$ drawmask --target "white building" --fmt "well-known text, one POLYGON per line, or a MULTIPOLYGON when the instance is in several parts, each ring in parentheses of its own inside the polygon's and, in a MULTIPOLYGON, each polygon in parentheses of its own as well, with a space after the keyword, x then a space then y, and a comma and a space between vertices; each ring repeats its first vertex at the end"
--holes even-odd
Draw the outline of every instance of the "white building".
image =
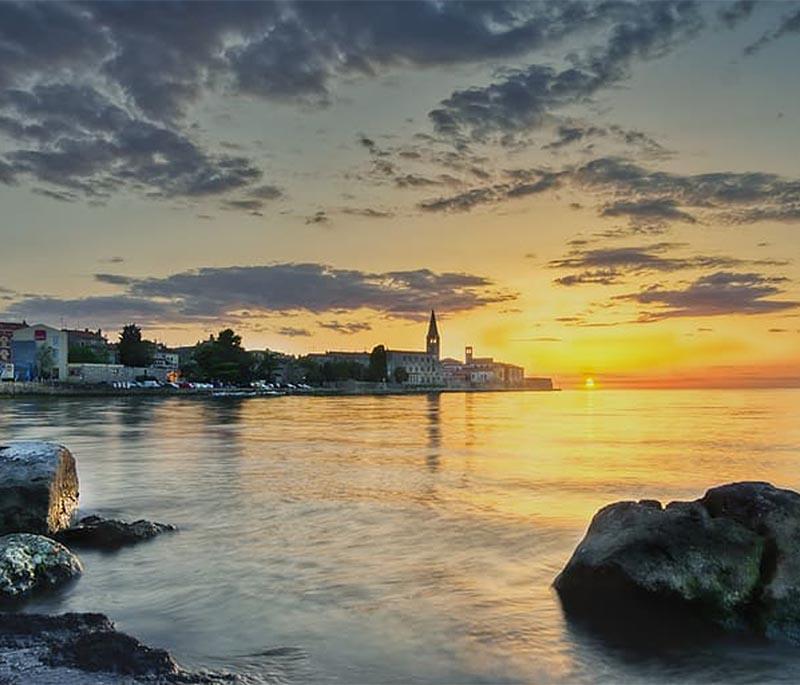
POLYGON ((62 381, 66 379, 68 374, 68 336, 67 332, 42 324, 36 324, 13 331, 12 348, 15 373, 19 380, 34 380, 49 376, 49 379, 62 381), (49 369, 41 368, 41 362, 44 358, 46 350, 49 350, 49 369))

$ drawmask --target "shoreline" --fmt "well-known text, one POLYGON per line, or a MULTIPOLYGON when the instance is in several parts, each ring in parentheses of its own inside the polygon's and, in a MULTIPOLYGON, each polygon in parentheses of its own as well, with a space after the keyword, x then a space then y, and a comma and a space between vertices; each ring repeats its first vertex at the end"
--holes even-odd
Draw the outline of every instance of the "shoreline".
POLYGON ((1 383, 0 388, 0 399, 7 399, 31 397, 83 397, 87 398, 102 397, 138 398, 147 397, 172 397, 198 399, 216 398, 275 398, 293 396, 334 397, 410 395, 422 395, 452 393, 513 393, 522 392, 543 393, 560 392, 562 388, 458 388, 424 387, 404 388, 391 386, 370 388, 316 388, 309 390, 284 389, 267 392, 243 388, 198 389, 151 388, 132 388, 128 389, 91 387, 87 388, 21 383, 1 383))

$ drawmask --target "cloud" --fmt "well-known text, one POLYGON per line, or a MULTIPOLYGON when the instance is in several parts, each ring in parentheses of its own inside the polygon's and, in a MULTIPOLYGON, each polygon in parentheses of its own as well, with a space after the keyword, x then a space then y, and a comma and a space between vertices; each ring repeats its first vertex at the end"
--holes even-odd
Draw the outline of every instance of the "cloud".
POLYGON ((370 208, 369 207, 365 208, 345 207, 340 209, 339 212, 346 215, 358 216, 367 218, 378 219, 394 218, 395 213, 389 210, 370 208))
POLYGON ((4 166, 9 168, 13 178, 29 177, 59 189, 39 191, 61 200, 75 199, 76 193, 98 200, 106 199, 111 193, 123 190, 142 192, 151 197, 173 198, 180 197, 194 198, 222 194, 247 187, 260 179, 263 173, 246 158, 211 154, 201 148, 182 132, 164 125, 155 124, 136 115, 91 86, 56 83, 35 86, 28 90, 10 89, 0 92, 0 112, 5 112, 10 120, 27 122, 25 131, 18 135, 13 148, 5 152, 4 166), (63 189, 69 190, 72 195, 64 194, 63 189))
POLYGON ((316 213, 305 218, 305 225, 324 225, 330 223, 330 218, 325 211, 319 209, 316 213))
POLYGON ((624 282, 628 276, 649 273, 668 273, 695 269, 732 268, 749 265, 764 266, 784 266, 788 262, 775 260, 753 260, 717 255, 693 255, 685 256, 670 254, 687 245, 679 243, 660 242, 648 245, 605 248, 586 248, 581 240, 566 257, 549 262, 550 268, 575 270, 577 272, 554 279, 556 283, 563 286, 571 286, 588 284, 603 285, 612 285, 624 282))
POLYGON ((559 173, 541 169, 535 169, 516 174, 516 180, 512 182, 495 184, 479 188, 475 188, 453 195, 426 200, 418 204, 419 209, 426 212, 458 212, 469 211, 477 206, 489 204, 494 205, 506 200, 544 193, 558 186, 560 177, 559 173))
MULTIPOLYGON (((789 222, 800 220, 800 180, 762 172, 717 172, 687 175, 652 170, 626 159, 615 157, 603 157, 591 161, 571 173, 570 180, 578 187, 613 197, 601 212, 620 207, 634 210, 634 219, 641 218, 642 211, 648 211, 666 221, 670 219, 688 221, 696 217, 686 212, 687 208, 708 214, 711 219, 731 224, 773 220, 789 222)), ((620 214, 626 213, 617 209, 620 214)))
POLYGON ((629 218, 633 224, 659 228, 670 222, 683 222, 693 224, 698 222, 692 215, 679 209, 675 200, 670 198, 659 198, 651 200, 623 201, 617 201, 607 205, 601 210, 601 216, 610 217, 616 217, 623 216, 629 218))
POLYGON ((286 326, 278 329, 277 332, 279 335, 289 337, 307 337, 311 336, 311 332, 304 328, 286 326))
POLYGON ((119 286, 128 285, 136 280, 126 276, 115 274, 99 273, 94 275, 95 281, 106 284, 119 286))
POLYGON ((162 278, 130 278, 102 273, 96 277, 100 282, 122 286, 123 292, 117 295, 68 299, 40 296, 24 297, 8 306, 3 315, 56 320, 62 318, 118 324, 130 320, 146 323, 244 321, 259 315, 302 311, 314 314, 337 313, 366 309, 385 316, 414 320, 424 319, 432 307, 444 313, 468 311, 516 299, 517 294, 501 289, 490 279, 472 274, 452 272, 438 273, 426 269, 377 273, 339 269, 316 263, 287 263, 259 266, 238 266, 219 268, 205 268, 178 273, 162 278))
POLYGON ((640 322, 649 322, 678 317, 702 317, 724 315, 751 315, 776 313, 800 307, 800 301, 770 299, 783 293, 781 286, 787 279, 779 277, 772 277, 761 274, 719 271, 699 278, 681 289, 666 289, 659 286, 652 286, 638 293, 624 295, 617 298, 631 301, 653 308, 640 315, 640 322))
POLYGON ((720 20, 727 28, 731 29, 735 28, 738 24, 750 18, 757 4, 756 0, 736 0, 735 2, 721 6, 717 13, 720 20))
POLYGON ((779 26, 775 30, 765 33, 756 41, 745 48, 744 53, 747 56, 752 56, 769 44, 786 36, 800 33, 800 9, 796 9, 793 13, 784 17, 779 26))
POLYGON ((428 114, 437 134, 460 142, 471 141, 484 142, 494 138, 506 145, 512 145, 523 135, 545 124, 552 113, 569 105, 585 101, 601 89, 615 85, 627 77, 632 62, 636 59, 652 59, 666 54, 678 43, 694 35, 704 24, 698 4, 679 0, 638 4, 620 3, 601 3, 595 7, 595 21, 611 21, 612 27, 606 45, 573 57, 573 65, 562 69, 540 64, 505 71, 501 78, 488 85, 455 91, 428 114))
POLYGON ((345 335, 352 335, 360 332, 364 332, 372 330, 371 324, 364 322, 340 322, 337 320, 324 322, 318 322, 318 326, 325 329, 332 330, 345 335))

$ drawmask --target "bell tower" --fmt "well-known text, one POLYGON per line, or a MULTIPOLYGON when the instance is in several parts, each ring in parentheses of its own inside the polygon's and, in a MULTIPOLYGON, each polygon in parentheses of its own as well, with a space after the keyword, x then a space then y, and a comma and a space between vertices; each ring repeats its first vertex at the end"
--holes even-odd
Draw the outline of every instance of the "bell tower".
POLYGON ((428 355, 433 355, 438 360, 440 356, 440 341, 435 314, 432 309, 426 341, 426 349, 428 355))

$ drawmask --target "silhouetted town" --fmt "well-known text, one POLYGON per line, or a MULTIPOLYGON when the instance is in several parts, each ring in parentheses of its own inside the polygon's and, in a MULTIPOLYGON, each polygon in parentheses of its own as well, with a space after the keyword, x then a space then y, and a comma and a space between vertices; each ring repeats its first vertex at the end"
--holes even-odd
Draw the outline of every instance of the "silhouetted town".
POLYGON ((333 350, 300 356, 294 356, 270 350, 248 351, 241 346, 241 338, 229 328, 193 346, 170 348, 163 344, 143 339, 141 331, 134 323, 124 327, 117 342, 110 342, 101 329, 62 329, 44 324, 0 322, 0 378, 6 382, 74 386, 102 386, 120 389, 143 388, 204 389, 245 385, 266 390, 332 388, 368 391, 376 386, 399 389, 516 389, 553 390, 551 378, 526 377, 524 367, 475 355, 472 345, 466 347, 463 360, 441 356, 441 340, 435 312, 431 311, 424 349, 410 350, 377 345, 370 351, 333 350))

